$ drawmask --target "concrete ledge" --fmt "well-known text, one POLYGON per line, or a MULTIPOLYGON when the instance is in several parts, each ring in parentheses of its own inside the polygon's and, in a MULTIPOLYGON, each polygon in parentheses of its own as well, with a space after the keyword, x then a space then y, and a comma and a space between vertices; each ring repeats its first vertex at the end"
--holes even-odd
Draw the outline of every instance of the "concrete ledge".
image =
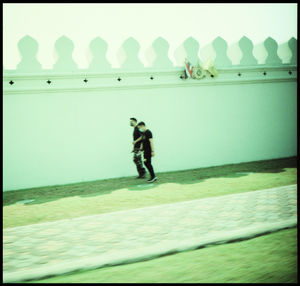
POLYGON ((85 70, 69 73, 59 73, 51 71, 42 71, 37 74, 26 73, 22 74, 11 71, 4 71, 3 80, 3 95, 14 94, 58 93, 72 92, 94 92, 116 90, 148 89, 161 88, 176 88, 181 87, 183 88, 235 84, 233 85, 266 83, 293 82, 297 82, 297 66, 290 65, 272 66, 262 65, 260 66, 254 66, 244 67, 240 66, 220 69, 218 69, 219 75, 215 79, 208 76, 200 80, 189 79, 183 80, 179 77, 184 74, 184 67, 178 67, 165 70, 154 69, 128 70, 120 70, 116 69, 105 73, 91 73, 85 70), (49 78, 52 82, 50 86, 46 82, 49 78), (12 80, 16 83, 13 86, 8 83, 12 80), (86 78, 88 79, 88 84, 83 81, 86 78), (240 72, 243 76, 237 76, 240 72), (122 81, 116 79, 120 77, 122 81), (149 79, 153 76, 154 80, 149 79), (289 74, 290 70, 293 73, 289 74))

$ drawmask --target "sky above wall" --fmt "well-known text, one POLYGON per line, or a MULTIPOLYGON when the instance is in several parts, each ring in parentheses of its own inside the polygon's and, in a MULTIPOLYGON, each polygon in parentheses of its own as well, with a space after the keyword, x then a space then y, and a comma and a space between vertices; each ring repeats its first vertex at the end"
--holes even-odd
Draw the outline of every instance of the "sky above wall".
POLYGON ((101 36, 108 44, 107 57, 113 67, 120 67, 120 47, 127 38, 134 37, 141 44, 140 57, 141 61, 147 66, 146 54, 148 53, 153 41, 160 36, 166 39, 170 43, 169 58, 175 62, 174 51, 182 44, 184 40, 191 36, 198 40, 201 48, 211 43, 215 38, 219 36, 225 39, 229 46, 238 42, 242 36, 246 36, 253 41, 254 45, 261 43, 268 37, 272 37, 280 44, 286 42, 292 37, 297 38, 297 4, 293 3, 285 4, 226 4, 132 4, 48 4, 40 3, 38 4, 3 4, 3 64, 6 69, 15 69, 20 60, 20 54, 16 43, 23 37, 28 34, 39 42, 39 49, 37 58, 45 69, 52 68, 56 60, 56 54, 54 48, 55 41, 62 35, 69 37, 74 43, 74 50, 73 57, 79 68, 87 68, 92 57, 89 51, 89 43, 96 37, 101 36))

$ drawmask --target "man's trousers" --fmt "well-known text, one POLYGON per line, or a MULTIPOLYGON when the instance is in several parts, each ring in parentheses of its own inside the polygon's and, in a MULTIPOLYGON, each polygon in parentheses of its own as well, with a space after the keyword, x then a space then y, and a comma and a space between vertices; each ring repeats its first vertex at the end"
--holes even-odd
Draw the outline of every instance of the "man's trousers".
POLYGON ((139 148, 134 148, 134 153, 133 160, 137 168, 138 173, 141 177, 142 176, 146 173, 145 167, 144 169, 142 161, 142 157, 141 153, 139 154, 138 155, 139 151, 139 148))

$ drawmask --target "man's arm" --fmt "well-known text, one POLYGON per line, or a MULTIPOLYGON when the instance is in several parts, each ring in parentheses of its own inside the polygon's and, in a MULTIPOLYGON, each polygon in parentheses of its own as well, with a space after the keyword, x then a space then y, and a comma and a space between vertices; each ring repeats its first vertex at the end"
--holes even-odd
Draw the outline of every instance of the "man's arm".
POLYGON ((139 149, 139 154, 143 149, 143 144, 142 142, 139 149))
POLYGON ((134 145, 138 142, 142 140, 142 136, 139 137, 139 138, 134 141, 133 140, 133 145, 134 145))
POLYGON ((150 138, 149 139, 151 150, 151 155, 153 158, 154 154, 154 145, 153 140, 154 139, 150 138))

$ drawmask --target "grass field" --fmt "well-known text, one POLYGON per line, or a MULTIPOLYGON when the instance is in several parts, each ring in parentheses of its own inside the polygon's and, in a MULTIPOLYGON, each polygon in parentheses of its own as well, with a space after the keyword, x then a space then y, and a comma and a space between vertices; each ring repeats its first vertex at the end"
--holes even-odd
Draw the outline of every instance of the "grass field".
MULTIPOLYGON (((244 192, 289 185, 297 183, 297 163, 296 158, 281 159, 255 162, 158 174, 159 181, 152 184, 131 177, 72 184, 6 192, 3 195, 3 202, 4 228, 103 213, 154 205, 244 192), (24 204, 15 204, 19 200, 35 199, 32 203, 24 204)), ((297 229, 293 228, 266 235, 240 242, 208 247, 197 250, 180 253, 143 262, 84 271, 78 271, 70 274, 34 281, 40 283, 168 283, 297 283, 297 229)))
POLYGON ((184 171, 163 173, 157 174, 160 181, 147 185, 145 180, 138 180, 133 177, 121 178, 58 186, 53 186, 23 190, 4 192, 3 197, 3 213, 4 217, 3 224, 4 228, 58 220, 63 219, 110 212, 167 203, 177 202, 223 195, 250 191, 288 185, 297 183, 296 157, 283 159, 264 161, 197 169, 184 171), (35 199, 30 204, 15 204, 17 201, 35 199))

